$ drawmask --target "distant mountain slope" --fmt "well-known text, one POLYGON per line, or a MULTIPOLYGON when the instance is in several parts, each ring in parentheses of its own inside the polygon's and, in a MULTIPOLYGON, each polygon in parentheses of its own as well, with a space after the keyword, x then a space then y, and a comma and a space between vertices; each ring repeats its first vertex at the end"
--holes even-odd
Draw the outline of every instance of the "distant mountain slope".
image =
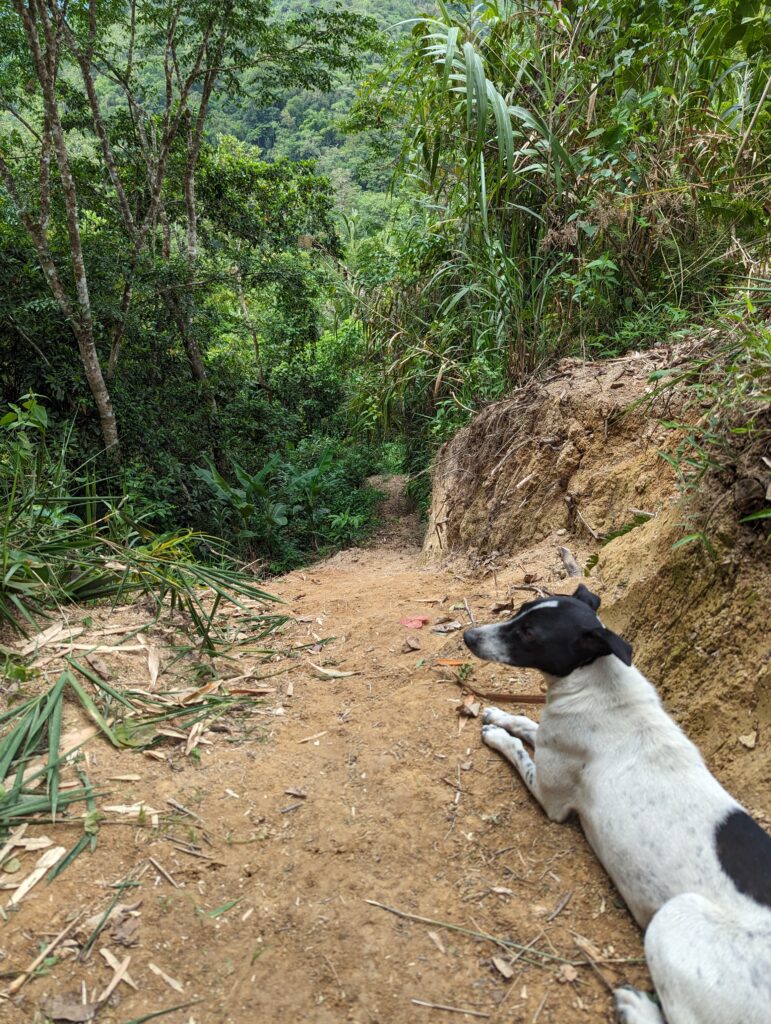
MULTIPOLYGON (((288 90, 269 106, 251 103, 249 99, 250 81, 256 80, 259 71, 245 72, 243 80, 246 96, 236 100, 221 94, 211 105, 210 131, 214 135, 226 133, 260 148, 263 158, 270 160, 280 156, 296 159, 316 159, 320 172, 330 177, 334 186, 339 209, 347 214, 356 209, 364 221, 374 227, 382 220, 384 201, 391 171, 388 161, 374 160, 366 135, 345 135, 339 124, 349 113, 361 80, 378 65, 380 58, 371 57, 358 82, 341 82, 333 92, 288 90)), ((416 0, 356 0, 345 5, 347 10, 374 18, 385 33, 394 39, 410 28, 404 23, 431 8, 432 4, 416 0)), ((314 6, 303 0, 285 0, 276 4, 275 9, 278 14, 290 15, 300 13, 314 6)))

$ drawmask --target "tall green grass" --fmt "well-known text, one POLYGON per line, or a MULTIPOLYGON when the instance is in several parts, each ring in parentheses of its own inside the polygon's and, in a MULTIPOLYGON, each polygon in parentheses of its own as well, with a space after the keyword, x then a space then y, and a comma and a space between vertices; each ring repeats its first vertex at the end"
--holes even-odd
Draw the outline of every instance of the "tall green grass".
POLYGON ((567 353, 612 354, 660 341, 673 328, 711 316, 716 302, 734 299, 769 252, 768 186, 771 179, 771 32, 730 3, 640 4, 616 0, 531 4, 510 0, 447 4, 439 0, 437 16, 416 18, 408 44, 362 103, 362 118, 393 118, 403 126, 405 142, 393 189, 404 199, 396 223, 376 241, 356 246, 351 293, 370 340, 371 390, 381 393, 381 420, 442 441, 478 402, 498 395, 556 356, 567 353))

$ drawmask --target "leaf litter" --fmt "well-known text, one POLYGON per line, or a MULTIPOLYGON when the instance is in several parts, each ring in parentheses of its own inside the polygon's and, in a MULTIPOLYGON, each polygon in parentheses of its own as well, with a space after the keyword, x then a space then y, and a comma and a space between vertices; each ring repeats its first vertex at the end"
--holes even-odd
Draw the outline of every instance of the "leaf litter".
MULTIPOLYGON (((14 909, 43 878, 53 881, 85 848, 95 849, 102 815, 97 809, 97 796, 84 769, 84 748, 99 735, 117 750, 145 750, 173 740, 184 744, 185 754, 192 755, 199 744, 212 742, 203 735, 206 727, 230 712, 242 715, 255 711, 264 696, 276 691, 274 686, 228 686, 216 669, 215 658, 238 663, 245 656, 257 657, 263 669, 258 678, 267 679, 281 671, 269 665, 284 650, 263 643, 289 620, 287 615, 265 615, 265 603, 273 598, 251 585, 215 572, 209 579, 205 570, 201 582, 209 585, 211 599, 189 591, 184 602, 172 602, 172 611, 183 611, 182 624, 161 630, 157 617, 149 623, 113 625, 103 628, 72 627, 62 619, 26 638, 11 654, 27 661, 26 677, 33 681, 41 668, 60 658, 64 665, 56 681, 35 693, 33 685, 21 686, 0 715, 0 840, 7 839, 0 856, 8 880, 2 887, 13 891, 7 905, 14 909), (83 833, 69 849, 40 836, 36 847, 45 851, 22 877, 24 854, 35 848, 34 842, 23 838, 28 824, 82 822, 83 833), (143 651, 147 659, 148 689, 125 683, 125 672, 117 672, 104 658, 123 656, 143 651), (194 672, 203 666, 215 677, 203 685, 175 689, 176 675, 169 675, 169 689, 157 688, 162 670, 169 673, 176 664, 187 675, 184 659, 192 662, 194 672), (152 628, 171 636, 164 645, 171 655, 164 668, 163 649, 143 634, 152 628), (238 607, 240 620, 236 626, 217 609, 224 600, 238 607), (79 817, 73 817, 77 803, 86 807, 79 817), (74 714, 80 723, 65 729, 74 714), (136 636, 139 644, 127 643, 136 636)), ((106 804, 102 811, 158 824, 158 813, 141 802, 133 805, 106 804)), ((256 664, 235 678, 254 680, 256 664)), ((109 781, 123 782, 139 779, 128 772, 109 781)))

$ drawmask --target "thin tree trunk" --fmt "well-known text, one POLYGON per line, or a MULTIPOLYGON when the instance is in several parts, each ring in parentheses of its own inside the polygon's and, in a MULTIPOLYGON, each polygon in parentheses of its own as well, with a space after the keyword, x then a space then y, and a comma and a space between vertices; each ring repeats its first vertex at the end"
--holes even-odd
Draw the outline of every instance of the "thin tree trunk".
POLYGON ((188 360, 193 378, 201 384, 211 413, 216 414, 218 410, 216 400, 209 382, 200 348, 194 335, 189 317, 174 293, 170 291, 165 291, 164 298, 166 305, 175 323, 184 347, 188 360))
MULTIPOLYGON (((23 25, 43 95, 46 125, 49 130, 61 182, 77 304, 77 310, 73 309, 62 287, 48 249, 44 232, 27 215, 28 227, 44 271, 59 305, 70 324, 77 342, 87 381, 97 408, 103 437, 107 451, 115 457, 119 451, 116 419, 97 353, 87 277, 79 227, 77 192, 70 166, 66 143, 59 115, 56 92, 60 27, 53 25, 42 3, 32 4, 27 8, 22 0, 14 0, 14 5, 23 25), (36 21, 39 17, 46 43, 45 52, 41 48, 36 21)), ((43 202, 40 212, 47 218, 47 207, 43 202)), ((3 176, 8 179, 11 170, 6 167, 3 176)), ((48 154, 44 150, 42 157, 45 163, 48 154)))
POLYGON ((120 355, 128 314, 133 294, 133 276, 134 268, 132 267, 129 275, 125 280, 122 293, 120 312, 112 328, 110 342, 110 352, 106 374, 107 380, 111 382, 114 377, 120 355))
POLYGON ((261 360, 259 333, 248 309, 240 273, 236 267, 234 275, 239 302, 243 318, 248 328, 252 338, 254 348, 256 372, 258 381, 269 395, 269 389, 264 375, 261 360))

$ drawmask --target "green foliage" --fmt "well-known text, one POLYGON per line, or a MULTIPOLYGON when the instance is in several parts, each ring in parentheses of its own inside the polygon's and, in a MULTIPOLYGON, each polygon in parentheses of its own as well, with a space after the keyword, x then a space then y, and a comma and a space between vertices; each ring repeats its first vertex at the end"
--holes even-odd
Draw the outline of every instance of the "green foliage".
POLYGON ((246 556, 262 560, 263 569, 274 572, 300 565, 309 552, 319 554, 338 546, 354 543, 364 538, 372 527, 373 513, 380 494, 363 485, 366 474, 373 469, 374 453, 348 448, 332 438, 315 437, 288 449, 284 458, 274 455, 252 475, 234 464, 238 485, 229 484, 212 465, 194 468, 196 475, 206 484, 218 503, 217 530, 224 535, 236 535, 246 556))
MULTIPOLYGON (((725 485, 756 479, 757 503, 763 505, 766 470, 763 460, 771 444, 771 331, 768 324, 753 317, 734 323, 725 322, 725 337, 711 355, 688 365, 684 371, 661 371, 651 376, 656 386, 652 398, 662 398, 674 387, 685 390, 687 416, 677 421, 665 420, 663 424, 676 433, 679 439, 674 453, 661 452, 661 457, 672 467, 684 496, 695 499, 711 476, 718 476, 725 485)), ((691 500, 692 516, 683 526, 690 532, 676 544, 700 542, 714 558, 714 546, 709 539, 710 519, 717 509, 711 509, 705 521, 702 511, 691 500)), ((742 522, 763 525, 770 511, 767 505, 739 516, 742 522)))
MULTIPOLYGON (((156 535, 145 523, 154 511, 137 503, 132 495, 117 497, 102 489, 110 481, 97 481, 93 460, 72 469, 68 468, 69 432, 56 440, 57 455, 51 456, 47 438, 47 415, 34 396, 26 396, 0 420, 0 492, 2 551, 0 558, 0 622, 22 632, 63 603, 126 600, 141 593, 153 603, 159 616, 165 607, 186 611, 201 642, 211 648, 221 641, 215 615, 222 602, 240 607, 242 597, 267 601, 274 599, 231 566, 220 541, 188 530, 156 535)), ((267 615, 259 624, 259 632, 273 628, 281 620, 267 615)))
MULTIPOLYGON (((365 231, 370 232, 384 226, 388 216, 388 192, 392 170, 399 147, 398 129, 393 125, 368 124, 354 135, 347 131, 356 97, 357 83, 339 77, 322 89, 315 85, 308 89, 289 88, 275 91, 269 103, 235 102, 229 97, 220 95, 213 98, 210 133, 233 135, 256 147, 270 161, 286 158, 292 161, 313 160, 321 174, 333 181, 337 211, 346 216, 355 216, 365 231)), ((409 21, 426 7, 417 0, 355 0, 345 5, 351 13, 373 19, 384 34, 370 43, 370 52, 365 55, 360 75, 366 76, 382 66, 385 54, 398 38, 410 29, 409 21)), ((258 70, 247 69, 242 76, 242 97, 249 98, 258 70)), ((306 0, 286 0, 280 6, 286 12, 307 11, 306 0)))
POLYGON ((70 690, 89 716, 95 720, 108 739, 115 740, 112 731, 70 671, 64 671, 56 683, 42 693, 23 702, 0 717, 0 834, 4 839, 10 830, 30 815, 46 814, 55 820, 57 812, 72 803, 89 799, 90 787, 86 778, 83 786, 60 791, 60 769, 64 759, 58 754, 65 690, 70 690), (33 762, 34 755, 45 753, 45 761, 39 765, 33 762), (44 780, 45 786, 42 790, 38 788, 44 780))
POLYGON ((684 489, 690 490, 698 486, 706 475, 712 472, 731 473, 736 471, 738 459, 760 459, 771 441, 771 329, 763 322, 744 321, 734 325, 726 324, 726 337, 715 353, 688 366, 687 370, 654 374, 652 379, 658 381, 657 398, 676 385, 686 388, 688 411, 700 410, 694 422, 665 421, 665 425, 682 435, 675 456, 664 456, 674 468, 684 489))
POLYGON ((768 254, 767 158, 771 144, 771 52, 762 3, 746 9, 728 0, 708 8, 692 0, 672 4, 611 2, 527 5, 490 1, 439 6, 438 16, 417 19, 408 43, 361 98, 357 117, 360 124, 398 123, 405 131, 401 165, 394 187, 403 203, 380 236, 348 246, 351 305, 364 322, 371 355, 369 393, 379 393, 382 428, 406 430, 419 463, 481 401, 492 399, 556 355, 573 352, 612 356, 651 343, 711 316, 716 300, 732 300, 741 281, 736 256, 749 271, 768 254))

